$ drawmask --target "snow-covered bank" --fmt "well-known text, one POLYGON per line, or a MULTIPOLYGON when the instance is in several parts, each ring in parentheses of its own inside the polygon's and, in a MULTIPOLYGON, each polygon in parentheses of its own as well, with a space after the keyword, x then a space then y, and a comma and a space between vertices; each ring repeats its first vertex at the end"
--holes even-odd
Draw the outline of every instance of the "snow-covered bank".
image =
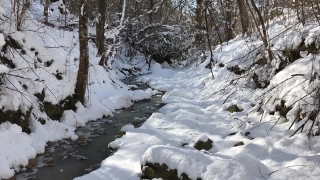
POLYGON ((114 141, 119 147, 118 151, 112 156, 103 161, 101 168, 76 180, 89 179, 111 179, 115 180, 132 179, 140 180, 141 170, 141 164, 152 163, 164 163, 171 169, 178 169, 178 175, 186 174, 192 179, 200 178, 209 180, 236 179, 317 179, 320 174, 320 169, 318 168, 320 145, 319 137, 314 137, 309 142, 303 133, 289 138, 293 131, 287 131, 288 123, 279 124, 271 130, 273 123, 260 120, 261 115, 258 111, 246 114, 254 109, 252 92, 245 90, 234 93, 233 98, 224 102, 225 98, 210 95, 220 88, 230 75, 226 68, 213 68, 215 77, 213 81, 210 71, 200 66, 195 68, 175 72, 167 69, 162 69, 157 65, 153 65, 155 73, 141 78, 144 82, 149 82, 152 87, 167 91, 162 101, 168 104, 161 109, 159 113, 154 113, 139 129, 128 128, 125 136, 114 141), (199 151, 193 148, 195 141, 204 134, 213 141, 213 148, 208 151, 199 151), (229 113, 226 109, 232 105, 241 106, 242 112, 229 113))
MULTIPOLYGON (((57 141, 66 138, 77 139, 75 132, 76 127, 84 126, 88 121, 92 121, 105 116, 112 116, 116 109, 130 107, 135 101, 152 98, 150 97, 157 92, 150 89, 144 90, 139 90, 131 91, 129 87, 121 82, 120 81, 118 76, 113 71, 107 72, 92 58, 90 70, 90 81, 91 86, 89 87, 91 91, 87 94, 89 99, 85 106, 80 103, 76 103, 77 111, 69 110, 65 111, 60 122, 52 120, 44 113, 40 111, 36 111, 30 120, 30 126, 31 134, 26 134, 18 125, 7 122, 0 124, 0 138, 1 136, 0 147, 1 152, 0 155, 0 179, 6 179, 12 177, 16 171, 20 171, 21 166, 24 167, 28 165, 28 159, 35 158, 37 154, 44 152, 47 141, 57 141), (44 123, 39 121, 40 117, 46 120, 44 123)), ((65 80, 63 83, 73 89, 74 87, 74 81, 65 80)), ((54 80, 48 88, 60 85, 61 81, 54 80)), ((62 93, 58 87, 57 91, 60 91, 65 98, 68 92, 73 93, 73 91, 62 91, 62 93)), ((32 107, 36 109, 41 109, 35 102, 32 107)), ((6 107, 6 103, 2 103, 2 106, 6 107)), ((32 90, 29 85, 29 90, 32 91, 32 90)), ((9 103, 12 101, 4 101, 9 103)))
MULTIPOLYGON (((287 28, 296 23, 292 21, 285 22, 276 20, 270 24, 271 48, 275 58, 269 61, 263 52, 262 42, 256 36, 248 37, 239 36, 232 40, 217 47, 213 52, 216 63, 212 70, 213 78, 209 69, 205 68, 210 58, 199 66, 181 70, 163 69, 158 63, 151 66, 152 74, 140 78, 141 81, 149 83, 151 87, 161 91, 166 91, 162 102, 167 103, 158 113, 154 113, 139 129, 128 128, 125 136, 115 140, 112 144, 119 148, 115 154, 102 162, 101 168, 76 180, 99 179, 107 179, 120 180, 124 179, 139 180, 143 171, 152 177, 156 173, 156 167, 162 174, 165 170, 177 173, 175 178, 187 176, 192 179, 214 180, 231 179, 268 179, 272 180, 297 179, 318 179, 320 175, 319 163, 320 159, 320 136, 308 137, 309 128, 312 135, 316 133, 317 127, 312 127, 312 121, 308 122, 317 104, 315 100, 315 89, 319 86, 318 77, 319 67, 314 65, 319 63, 319 53, 310 51, 311 45, 319 49, 320 45, 315 35, 318 31, 318 26, 310 25, 303 27, 287 28), (206 141, 208 139, 213 140, 211 149, 198 151, 195 146, 198 140, 206 141), (303 134, 299 132, 291 137, 304 122, 303 134), (293 52, 298 51, 300 56, 292 57, 293 52)), ((314 119, 317 125, 319 119, 314 119)))
MULTIPOLYGON (((158 64, 153 64, 151 68, 152 73, 141 77, 140 81, 148 83, 155 89, 166 92, 162 100, 167 104, 154 114, 139 128, 128 125, 122 128, 124 136, 110 143, 109 147, 118 149, 114 155, 103 161, 99 169, 78 179, 103 179, 120 180, 127 179, 138 180, 145 175, 152 179, 161 177, 159 171, 173 173, 165 176, 175 179, 183 178, 209 180, 218 179, 316 179, 320 176, 319 161, 320 141, 319 136, 320 132, 319 113, 320 77, 319 34, 320 30, 318 24, 307 23, 303 25, 299 24, 287 9, 283 9, 283 14, 268 23, 268 46, 261 41, 259 33, 254 33, 249 36, 240 36, 219 45, 210 53, 204 54, 189 61, 191 68, 180 70, 165 69, 158 64), (211 70, 205 69, 213 59, 211 70), (194 61, 207 59, 199 64, 194 61)), ((135 62, 129 65, 125 56, 128 52, 125 46, 109 47, 114 59, 109 59, 107 67, 101 67, 94 42, 89 41, 90 64, 88 89, 85 104, 76 103, 73 96, 75 87, 79 61, 78 33, 76 28, 68 27, 68 32, 59 27, 63 18, 58 9, 65 9, 62 0, 57 1, 50 9, 53 14, 49 20, 58 21, 48 26, 41 23, 43 6, 36 0, 26 15, 25 24, 17 29, 13 15, 0 24, 0 108, 1 117, 0 132, 0 179, 8 178, 18 171, 31 164, 30 159, 44 152, 47 141, 55 141, 65 138, 74 140, 78 138, 74 132, 77 127, 85 125, 89 121, 111 115, 117 109, 131 106, 133 102, 150 97, 157 92, 151 89, 132 91, 119 80, 135 67, 141 70, 147 59, 137 57, 139 53, 130 58, 135 62)), ((0 20, 11 13, 9 0, 3 0, 0 9, 0 20)), ((73 22, 72 17, 64 17, 73 22)), ((89 33, 94 33, 94 29, 89 29, 89 33)), ((114 35, 106 33, 107 38, 114 35)))
MULTIPOLYGON (((87 101, 84 105, 76 103, 76 110, 61 111, 59 106, 66 103, 65 99, 73 95, 75 86, 79 60, 79 53, 78 34, 77 30, 67 31, 43 25, 40 21, 42 4, 35 0, 26 16, 24 31, 16 31, 14 21, 4 21, 0 26, 1 31, 0 35, 1 61, 0 69, 1 77, 1 85, 0 106, 6 117, 13 116, 17 122, 25 123, 22 128, 2 117, 0 127, 0 179, 6 179, 12 177, 16 171, 23 170, 29 164, 28 160, 45 151, 46 142, 70 138, 76 141, 77 137, 74 131, 77 127, 85 125, 88 121, 92 121, 105 116, 112 116, 114 110, 131 106, 136 101, 149 98, 156 93, 152 89, 131 91, 129 87, 119 80, 126 76, 120 72, 121 68, 129 69, 135 67, 132 65, 118 62, 116 66, 119 69, 112 69, 108 71, 103 67, 99 65, 100 58, 96 56, 97 52, 94 43, 89 42, 90 65, 89 84, 87 94, 87 101), (44 103, 51 104, 47 110, 55 112, 54 107, 60 110, 63 117, 53 120, 46 113, 44 103)), ((3 0, 0 7, 0 16, 10 13, 11 5, 9 0, 3 0)), ((57 13, 61 2, 53 3, 51 7, 57 13)), ((63 17, 59 13, 51 16, 52 18, 63 17)))

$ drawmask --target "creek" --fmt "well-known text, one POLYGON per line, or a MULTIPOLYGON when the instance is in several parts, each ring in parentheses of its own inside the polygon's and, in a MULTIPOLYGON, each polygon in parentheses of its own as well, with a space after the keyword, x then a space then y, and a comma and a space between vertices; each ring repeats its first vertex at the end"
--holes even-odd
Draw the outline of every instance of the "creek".
MULTIPOLYGON (((87 174, 99 168, 102 161, 113 154, 114 152, 108 149, 108 144, 116 139, 118 133, 123 125, 132 124, 136 127, 141 126, 153 113, 158 111, 163 106, 162 101, 162 94, 158 94, 149 99, 135 102, 133 106, 125 109, 117 110, 112 117, 105 118, 87 123, 86 126, 77 129, 76 134, 82 137, 81 141, 73 141, 69 139, 63 140, 56 142, 49 142, 45 153, 37 156, 38 164, 36 167, 23 171, 17 175, 17 180, 45 180, 70 179, 87 174)), ((122 81, 125 83, 134 85, 143 90, 149 88, 145 83, 134 82, 133 78, 129 78, 122 81)))

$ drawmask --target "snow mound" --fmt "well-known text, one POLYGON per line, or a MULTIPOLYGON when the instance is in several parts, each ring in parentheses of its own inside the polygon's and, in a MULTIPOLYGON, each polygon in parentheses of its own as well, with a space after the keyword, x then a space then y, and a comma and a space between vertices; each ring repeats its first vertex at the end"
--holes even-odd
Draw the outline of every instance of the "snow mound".
POLYGON ((21 127, 15 124, 7 122, 0 124, 0 153, 1 151, 0 160, 0 179, 7 179, 13 176, 15 172, 13 171, 19 169, 21 165, 26 166, 28 163, 28 159, 34 158, 36 156, 36 152, 32 145, 32 139, 26 133, 22 133, 21 127))
POLYGON ((228 159, 217 157, 209 156, 198 151, 173 147, 162 145, 156 145, 151 147, 146 151, 142 157, 141 164, 145 165, 148 163, 158 163, 161 165, 166 164, 170 170, 178 170, 178 176, 181 176, 184 172, 189 178, 194 180, 200 178, 204 180, 214 180, 229 179, 233 180, 242 179, 252 179, 250 168, 247 168, 249 161, 254 164, 258 161, 246 156, 237 157, 234 159, 228 159))
POLYGON ((175 71, 168 69, 166 69, 162 68, 160 64, 159 63, 155 63, 151 65, 151 68, 152 76, 164 77, 169 78, 175 74, 175 71))
POLYGON ((116 150, 120 148, 120 144, 118 142, 114 141, 112 143, 111 141, 108 145, 108 148, 111 149, 116 150))
POLYGON ((133 131, 135 129, 133 125, 129 124, 124 126, 123 126, 120 131, 126 132, 131 131, 133 131))
POLYGON ((145 99, 150 99, 151 97, 152 96, 156 94, 154 93, 156 92, 152 91, 152 89, 148 88, 150 89, 144 90, 137 90, 133 91, 132 97, 134 101, 137 101, 145 99))
POLYGON ((188 177, 192 179, 196 179, 201 176, 202 173, 206 170, 206 166, 212 163, 210 159, 203 154, 197 151, 178 148, 161 145, 157 145, 151 147, 146 151, 142 157, 141 164, 146 166, 146 163, 159 163, 160 165, 165 164, 172 170, 176 169, 178 172, 178 176, 181 176, 183 172, 188 175, 188 177))
POLYGON ((201 134, 196 140, 196 142, 200 141, 205 142, 207 142, 209 139, 207 135, 205 134, 201 134))

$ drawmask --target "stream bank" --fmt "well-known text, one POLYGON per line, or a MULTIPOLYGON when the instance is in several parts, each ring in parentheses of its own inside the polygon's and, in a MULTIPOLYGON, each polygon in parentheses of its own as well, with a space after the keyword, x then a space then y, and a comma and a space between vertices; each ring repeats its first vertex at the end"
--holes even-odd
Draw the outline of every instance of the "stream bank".
MULTIPOLYGON (((112 117, 105 118, 87 123, 85 127, 80 127, 75 131, 79 138, 76 142, 69 139, 56 142, 51 142, 47 143, 46 152, 43 154, 37 156, 37 164, 35 167, 26 169, 17 175, 17 179, 26 180, 42 180, 71 179, 86 174, 99 168, 102 161, 113 154, 113 151, 108 149, 108 144, 116 139, 119 131, 124 125, 131 124, 137 127, 141 126, 153 113, 158 111, 163 105, 161 102, 163 94, 158 94, 149 99, 135 102, 133 106, 125 109, 117 110, 112 117)), ((124 79, 124 83, 134 85, 131 86, 143 90, 150 88, 145 83, 133 82, 133 78, 124 79)))

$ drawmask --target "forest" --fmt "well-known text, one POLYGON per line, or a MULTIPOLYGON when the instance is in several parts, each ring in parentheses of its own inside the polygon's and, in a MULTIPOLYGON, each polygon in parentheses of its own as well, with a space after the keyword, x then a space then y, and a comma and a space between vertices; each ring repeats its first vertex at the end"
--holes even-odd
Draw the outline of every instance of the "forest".
POLYGON ((320 173, 320 25, 320 0, 98 0, 0 0, 0 179, 11 180, 45 179, 108 180, 232 180, 246 179, 251 180, 319 179, 320 173))

